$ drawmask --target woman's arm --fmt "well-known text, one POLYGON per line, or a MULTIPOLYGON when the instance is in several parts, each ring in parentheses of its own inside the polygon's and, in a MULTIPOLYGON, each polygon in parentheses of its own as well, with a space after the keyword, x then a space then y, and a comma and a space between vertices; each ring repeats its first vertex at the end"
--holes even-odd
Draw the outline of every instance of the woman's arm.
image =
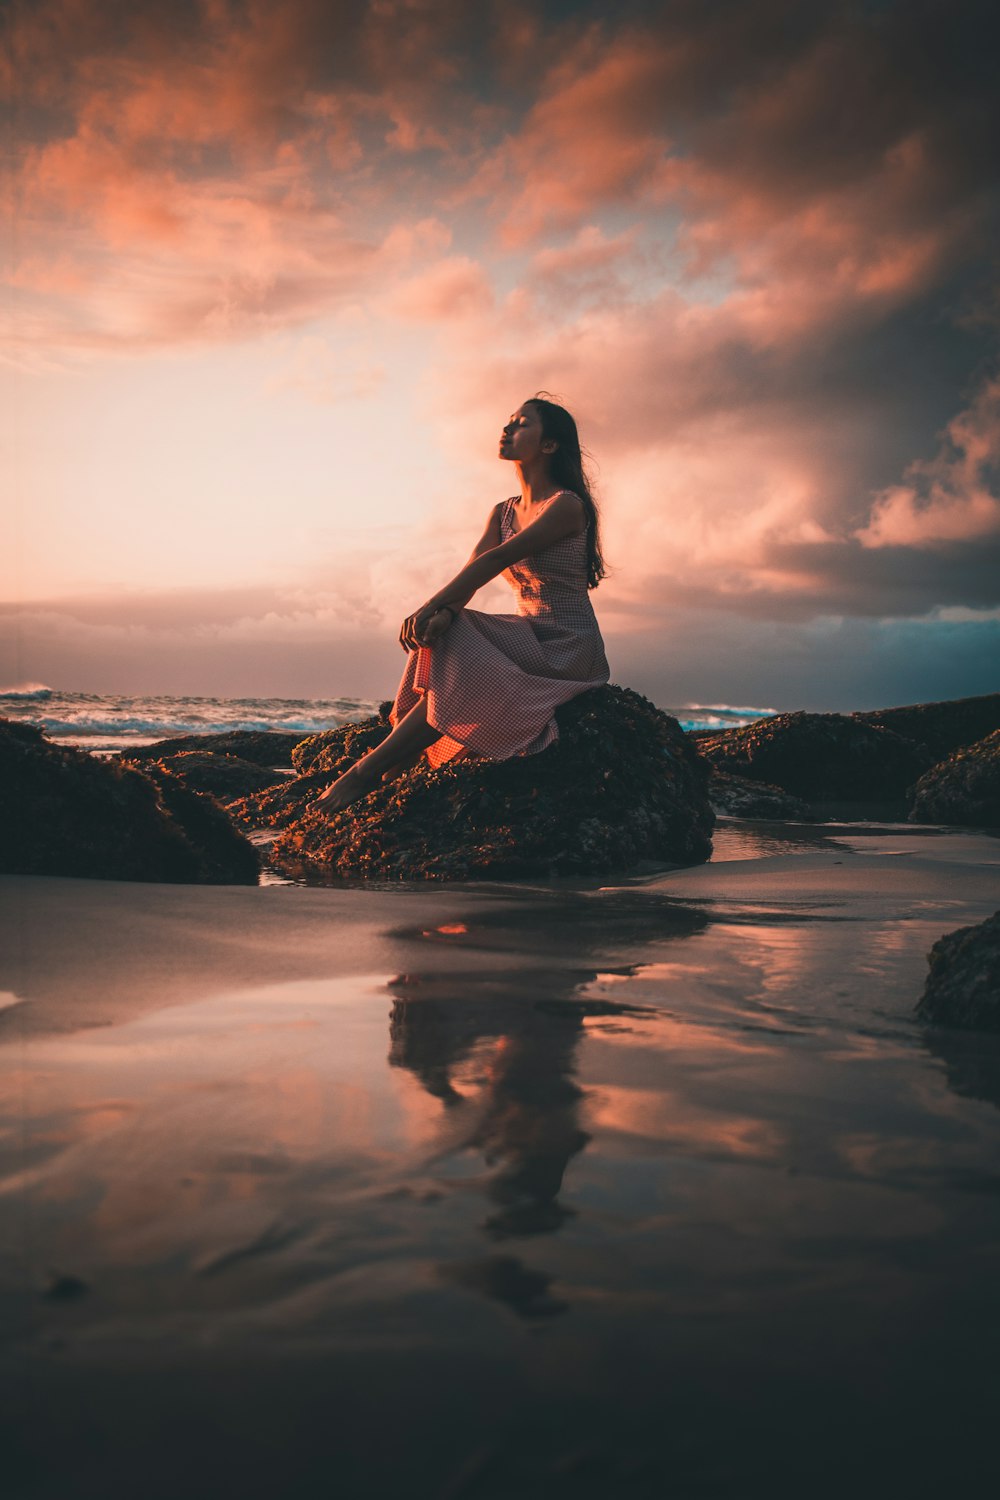
POLYGON ((470 563, 488 551, 499 545, 501 541, 501 515, 506 502, 500 502, 492 508, 485 528, 480 538, 469 557, 468 562, 470 563))
POLYGON ((456 612, 466 604, 479 589, 522 558, 539 552, 584 529, 586 518, 582 502, 569 491, 556 496, 537 520, 502 543, 500 539, 500 516, 502 505, 495 507, 485 530, 470 559, 458 574, 402 624, 400 642, 406 651, 430 644, 447 629, 456 612))
MULTIPOLYGON (((399 639, 405 651, 413 650, 422 644, 429 644, 443 633, 451 623, 460 605, 456 605, 446 611, 441 605, 429 610, 426 606, 402 622, 399 639), (435 620, 435 609, 439 614, 435 620)), ((492 508, 484 530, 470 555, 467 566, 499 545, 501 541, 501 517, 505 502, 499 502, 492 508)))
MULTIPOLYGON (((497 516, 497 543, 482 550, 479 545, 466 565, 452 580, 430 598, 418 613, 422 615, 444 606, 456 609, 463 607, 479 588, 498 576, 514 563, 527 556, 533 555, 583 530, 586 523, 584 507, 578 497, 567 491, 556 497, 536 520, 504 542, 499 542, 499 516, 497 516)), ((488 527, 483 540, 490 534, 488 527)))

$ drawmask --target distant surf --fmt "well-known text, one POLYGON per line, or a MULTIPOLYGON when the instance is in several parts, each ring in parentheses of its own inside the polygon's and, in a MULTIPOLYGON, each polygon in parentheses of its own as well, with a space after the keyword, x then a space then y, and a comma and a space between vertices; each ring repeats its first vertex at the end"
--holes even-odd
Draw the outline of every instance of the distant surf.
POLYGON ((43 730, 53 741, 99 751, 151 743, 163 738, 241 730, 293 732, 304 736, 369 716, 377 710, 377 702, 349 696, 327 700, 260 698, 185 697, 166 695, 104 695, 70 692, 34 685, 0 691, 0 716, 32 724, 43 730))
POLYGON ((725 729, 744 726, 775 715, 779 710, 767 707, 690 704, 681 708, 668 710, 680 723, 685 730, 725 729))
MULTIPOLYGON (((35 682, 0 690, 0 717, 30 723, 42 729, 53 741, 97 751, 113 750, 173 737, 241 730, 293 732, 304 736, 371 716, 379 705, 373 700, 347 696, 331 699, 239 698, 156 695, 107 695, 67 692, 35 682)), ((667 709, 686 730, 731 728, 773 715, 774 709, 718 704, 691 704, 667 709)))
POLYGON ((23 701, 41 701, 52 697, 54 690, 43 684, 36 684, 32 683, 0 690, 0 703, 23 701))

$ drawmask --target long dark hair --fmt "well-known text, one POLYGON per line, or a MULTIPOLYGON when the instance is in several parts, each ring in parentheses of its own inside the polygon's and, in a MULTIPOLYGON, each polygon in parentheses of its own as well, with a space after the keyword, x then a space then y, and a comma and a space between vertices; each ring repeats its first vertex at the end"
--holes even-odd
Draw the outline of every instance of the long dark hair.
POLYGON ((554 453, 549 456, 549 475, 555 483, 577 495, 583 504, 586 514, 587 570, 588 588, 595 589, 607 572, 601 550, 598 510, 585 469, 576 422, 568 410, 551 399, 548 393, 542 392, 531 397, 523 404, 535 406, 541 418, 543 439, 553 441, 558 445, 554 453))

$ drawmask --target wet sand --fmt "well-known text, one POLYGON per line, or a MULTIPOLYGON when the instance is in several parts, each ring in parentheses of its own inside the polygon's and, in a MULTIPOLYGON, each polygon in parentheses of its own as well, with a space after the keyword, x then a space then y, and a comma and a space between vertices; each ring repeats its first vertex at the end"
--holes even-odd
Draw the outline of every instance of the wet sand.
POLYGON ((994 1471, 1000 1284, 1000 1041, 927 1030, 912 1019, 934 938, 1000 905, 1000 841, 969 832, 723 823, 712 864, 601 888, 558 885, 375 890, 213 889, 47 880, 2 881, 0 996, 0 1432, 6 1493, 21 1500, 244 1496, 562 1497, 959 1494, 983 1488, 994 1471))

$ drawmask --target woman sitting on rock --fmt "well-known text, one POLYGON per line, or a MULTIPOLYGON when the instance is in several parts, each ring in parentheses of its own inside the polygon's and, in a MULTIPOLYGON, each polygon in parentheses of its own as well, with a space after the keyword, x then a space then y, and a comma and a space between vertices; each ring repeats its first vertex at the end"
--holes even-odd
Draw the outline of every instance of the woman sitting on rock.
POLYGON ((576 695, 608 681, 609 671, 602 639, 588 593, 604 576, 596 507, 584 472, 575 419, 562 406, 539 395, 523 403, 504 426, 498 455, 515 463, 521 493, 496 505, 470 559, 459 573, 402 623, 399 642, 410 655, 391 713, 392 733, 321 794, 316 805, 335 813, 372 790, 379 780, 425 751, 432 767, 467 753, 495 760, 541 751, 558 737, 553 709, 576 695), (474 593, 501 573, 515 590, 518 614, 494 615, 466 608, 474 593))

